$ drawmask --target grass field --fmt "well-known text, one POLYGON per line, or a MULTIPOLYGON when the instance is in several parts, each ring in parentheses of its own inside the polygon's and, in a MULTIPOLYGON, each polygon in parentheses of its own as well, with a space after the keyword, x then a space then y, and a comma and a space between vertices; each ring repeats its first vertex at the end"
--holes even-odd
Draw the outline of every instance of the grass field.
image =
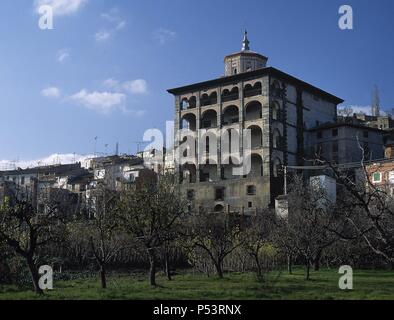
POLYGON ((293 275, 277 272, 270 273, 269 280, 264 283, 256 281, 255 275, 251 273, 243 274, 236 273, 226 274, 224 280, 213 277, 209 278, 203 275, 183 274, 175 276, 173 280, 169 282, 164 277, 158 276, 159 287, 153 289, 149 286, 145 275, 132 276, 118 275, 109 277, 107 290, 100 289, 99 281, 95 279, 88 279, 68 281, 60 281, 54 282, 54 290, 46 293, 42 298, 29 291, 21 291, 13 286, 0 286, 0 300, 9 299, 47 299, 66 300, 128 299, 132 300, 139 299, 147 299, 151 300, 160 299, 208 299, 229 300, 238 299, 243 300, 266 299, 305 299, 309 300, 320 299, 394 299, 394 272, 382 271, 354 271, 354 291, 343 291, 338 288, 339 273, 334 269, 312 273, 312 280, 308 281, 304 280, 304 274, 302 269, 296 269, 293 275))

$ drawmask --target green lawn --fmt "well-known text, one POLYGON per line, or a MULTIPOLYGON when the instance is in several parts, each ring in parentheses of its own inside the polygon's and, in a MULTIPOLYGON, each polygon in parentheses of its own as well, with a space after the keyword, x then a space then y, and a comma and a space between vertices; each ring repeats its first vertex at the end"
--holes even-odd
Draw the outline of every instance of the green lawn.
MULTIPOLYGON (((285 273, 272 272, 269 277, 269 281, 262 283, 256 281, 255 275, 251 273, 245 274, 234 273, 226 274, 225 279, 219 279, 215 277, 209 278, 203 275, 184 274, 175 276, 173 281, 169 282, 163 277, 158 276, 159 288, 152 288, 148 285, 146 276, 142 275, 132 277, 123 275, 111 276, 108 281, 108 289, 104 290, 100 289, 99 281, 95 279, 88 279, 68 281, 59 281, 54 283, 54 290, 39 299, 95 299, 150 299, 222 299, 226 300, 237 299, 245 300, 254 299, 368 299, 394 299, 394 272, 382 271, 354 271, 354 291, 343 291, 338 288, 338 280, 340 276, 336 269, 312 272, 312 280, 304 281, 303 269, 297 269, 292 276, 285 273)), ((14 286, 0 286, 0 300, 7 299, 38 299, 36 295, 29 291, 20 291, 14 286)))

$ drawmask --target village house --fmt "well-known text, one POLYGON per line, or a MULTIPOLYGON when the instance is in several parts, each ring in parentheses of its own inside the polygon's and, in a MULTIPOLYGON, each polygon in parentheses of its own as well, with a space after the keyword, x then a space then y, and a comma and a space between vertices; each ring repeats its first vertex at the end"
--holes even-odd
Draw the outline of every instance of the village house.
POLYGON ((388 193, 389 195, 394 196, 394 145, 387 145, 385 152, 385 159, 378 162, 371 163, 366 166, 366 172, 368 176, 369 181, 366 188, 370 187, 369 182, 374 187, 378 188, 388 193))

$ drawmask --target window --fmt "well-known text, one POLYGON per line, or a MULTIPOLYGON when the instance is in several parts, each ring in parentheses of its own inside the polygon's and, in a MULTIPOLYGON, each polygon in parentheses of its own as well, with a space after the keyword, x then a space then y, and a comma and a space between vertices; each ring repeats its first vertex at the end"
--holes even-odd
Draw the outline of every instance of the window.
POLYGON ((210 152, 210 141, 209 137, 206 137, 206 150, 205 150, 208 155, 210 152))
POLYGON ((388 179, 391 184, 394 184, 394 171, 390 171, 392 172, 389 172, 388 179))
POLYGON ((223 188, 216 188, 215 191, 215 201, 223 201, 224 199, 224 193, 225 189, 223 188))
POLYGON ((332 136, 334 137, 338 136, 338 129, 333 129, 332 132, 332 136))
POLYGON ((317 139, 322 139, 323 137, 323 133, 324 132, 320 131, 318 132, 317 133, 317 139))
POLYGON ((25 183, 25 177, 21 177, 21 185, 24 185, 25 183))
POLYGON ((279 159, 275 159, 273 165, 273 176, 276 178, 278 178, 280 173, 281 167, 281 161, 279 159))
POLYGON ((211 127, 211 121, 210 120, 206 120, 204 121, 203 122, 203 128, 207 128, 211 127))
POLYGON ((224 167, 221 167, 220 172, 221 170, 220 175, 222 180, 225 180, 225 172, 224 167))
POLYGON ((187 199, 190 201, 194 200, 195 196, 195 191, 193 190, 188 190, 187 193, 187 199))
POLYGON ((249 185, 251 186, 247 186, 247 195, 256 195, 256 187, 253 185, 249 185))
POLYGON ((372 177, 373 183, 380 183, 382 180, 382 176, 380 172, 376 172, 375 174, 374 172, 372 177))
POLYGON ((248 202, 248 208, 252 208, 253 207, 253 203, 252 202, 248 202))
POLYGON ((275 148, 280 149, 282 146, 282 138, 279 131, 277 130, 275 130, 273 134, 273 148, 275 148))
POLYGON ((339 149, 338 145, 338 141, 334 141, 332 144, 332 151, 333 153, 337 153, 339 149))

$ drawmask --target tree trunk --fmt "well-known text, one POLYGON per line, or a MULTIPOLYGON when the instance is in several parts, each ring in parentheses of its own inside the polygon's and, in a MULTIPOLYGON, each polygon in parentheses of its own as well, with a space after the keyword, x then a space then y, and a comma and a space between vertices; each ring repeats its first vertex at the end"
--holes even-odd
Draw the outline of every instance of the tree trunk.
POLYGON ((40 279, 39 275, 38 270, 34 262, 34 261, 33 257, 27 257, 26 259, 31 276, 35 293, 41 295, 44 293, 42 289, 40 288, 39 283, 39 279, 40 279))
POLYGON ((150 263, 150 276, 149 274, 150 281, 150 285, 154 287, 156 287, 157 286, 156 281, 156 258, 155 249, 150 248, 149 247, 148 252, 150 263))
POLYGON ((307 260, 306 267, 306 280, 310 280, 310 266, 311 264, 309 260, 307 260))
POLYGON ((170 281, 172 280, 171 276, 171 272, 170 267, 169 260, 168 256, 166 256, 165 267, 166 271, 166 275, 169 282, 170 281))
POLYGON ((106 272, 105 265, 101 265, 100 268, 100 276, 102 289, 106 289, 107 287, 106 276, 106 272))
POLYGON ((223 279, 223 278, 222 262, 221 261, 217 261, 219 262, 215 263, 215 267, 217 272, 218 277, 221 279, 223 279))
POLYGON ((168 249, 169 248, 165 247, 165 253, 164 251, 165 257, 164 256, 165 260, 165 273, 169 282, 170 281, 172 280, 171 275, 170 265, 169 258, 168 249))
POLYGON ((288 272, 291 276, 292 272, 292 256, 293 255, 289 254, 287 256, 287 266, 288 272))
POLYGON ((257 277, 260 278, 261 278, 262 274, 262 268, 259 260, 258 255, 255 255, 255 259, 257 270, 257 277))
POLYGON ((315 260, 314 261, 314 269, 315 271, 319 271, 320 269, 320 263, 322 252, 323 251, 319 251, 316 256, 315 260))

